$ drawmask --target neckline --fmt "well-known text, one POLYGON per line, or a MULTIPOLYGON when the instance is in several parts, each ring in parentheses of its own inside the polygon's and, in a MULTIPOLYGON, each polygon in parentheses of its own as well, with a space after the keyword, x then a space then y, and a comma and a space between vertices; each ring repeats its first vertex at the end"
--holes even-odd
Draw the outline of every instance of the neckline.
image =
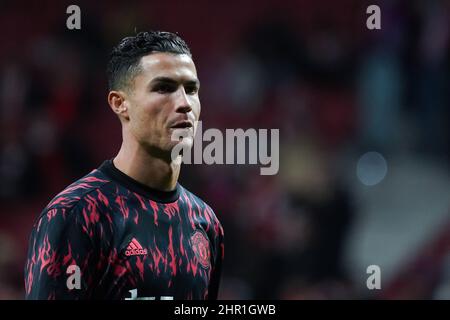
POLYGON ((165 203, 169 203, 177 201, 180 195, 181 185, 177 182, 175 189, 171 191, 164 191, 152 188, 145 185, 137 181, 124 173, 114 166, 112 159, 104 161, 98 169, 107 175, 112 179, 119 183, 128 189, 145 197, 158 202, 165 203))

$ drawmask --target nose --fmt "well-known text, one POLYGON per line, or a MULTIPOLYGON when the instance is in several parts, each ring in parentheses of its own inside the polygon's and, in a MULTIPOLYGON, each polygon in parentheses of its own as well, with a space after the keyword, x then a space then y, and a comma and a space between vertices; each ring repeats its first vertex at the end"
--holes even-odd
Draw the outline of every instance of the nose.
POLYGON ((192 107, 191 102, 188 95, 187 95, 183 86, 182 85, 178 91, 178 92, 176 100, 176 112, 181 113, 187 113, 191 111, 192 111, 192 107))

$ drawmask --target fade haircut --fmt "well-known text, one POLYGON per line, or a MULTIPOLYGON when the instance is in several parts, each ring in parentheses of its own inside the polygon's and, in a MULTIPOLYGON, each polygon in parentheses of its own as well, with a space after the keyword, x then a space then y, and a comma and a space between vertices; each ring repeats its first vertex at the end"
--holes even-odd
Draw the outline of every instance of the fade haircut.
POLYGON ((118 45, 114 47, 110 55, 107 68, 108 84, 109 90, 123 90, 128 88, 135 76, 139 74, 141 70, 140 65, 140 59, 146 55, 157 52, 166 52, 176 54, 184 54, 189 55, 192 59, 192 55, 188 46, 184 40, 176 34, 170 32, 160 31, 150 31, 148 32, 141 32, 134 36, 126 37, 120 41, 118 45))

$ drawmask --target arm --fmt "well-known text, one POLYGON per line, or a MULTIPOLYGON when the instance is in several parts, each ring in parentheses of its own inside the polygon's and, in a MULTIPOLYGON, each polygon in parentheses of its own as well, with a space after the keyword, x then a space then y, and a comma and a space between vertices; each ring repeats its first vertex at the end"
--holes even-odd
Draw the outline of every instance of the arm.
POLYGON ((68 300, 89 298, 92 293, 94 278, 94 271, 96 264, 97 251, 92 240, 93 233, 92 226, 89 222, 88 213, 82 208, 75 207, 70 209, 63 207, 44 210, 34 227, 30 238, 25 273, 25 283, 26 299, 63 299, 68 300))
POLYGON ((217 300, 220 285, 222 269, 222 265, 224 257, 224 232, 220 222, 217 221, 216 229, 217 233, 215 241, 213 258, 211 276, 208 291, 208 300, 217 300))

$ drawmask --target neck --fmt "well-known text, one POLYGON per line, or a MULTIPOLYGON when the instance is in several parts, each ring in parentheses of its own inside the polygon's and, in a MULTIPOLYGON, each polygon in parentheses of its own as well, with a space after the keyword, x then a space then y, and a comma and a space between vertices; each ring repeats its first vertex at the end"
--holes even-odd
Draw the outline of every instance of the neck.
POLYGON ((176 163, 157 154, 157 152, 149 152, 137 143, 126 143, 124 140, 119 152, 113 161, 115 167, 133 179, 151 188, 163 191, 170 191, 175 190, 179 175, 181 163, 176 163))

